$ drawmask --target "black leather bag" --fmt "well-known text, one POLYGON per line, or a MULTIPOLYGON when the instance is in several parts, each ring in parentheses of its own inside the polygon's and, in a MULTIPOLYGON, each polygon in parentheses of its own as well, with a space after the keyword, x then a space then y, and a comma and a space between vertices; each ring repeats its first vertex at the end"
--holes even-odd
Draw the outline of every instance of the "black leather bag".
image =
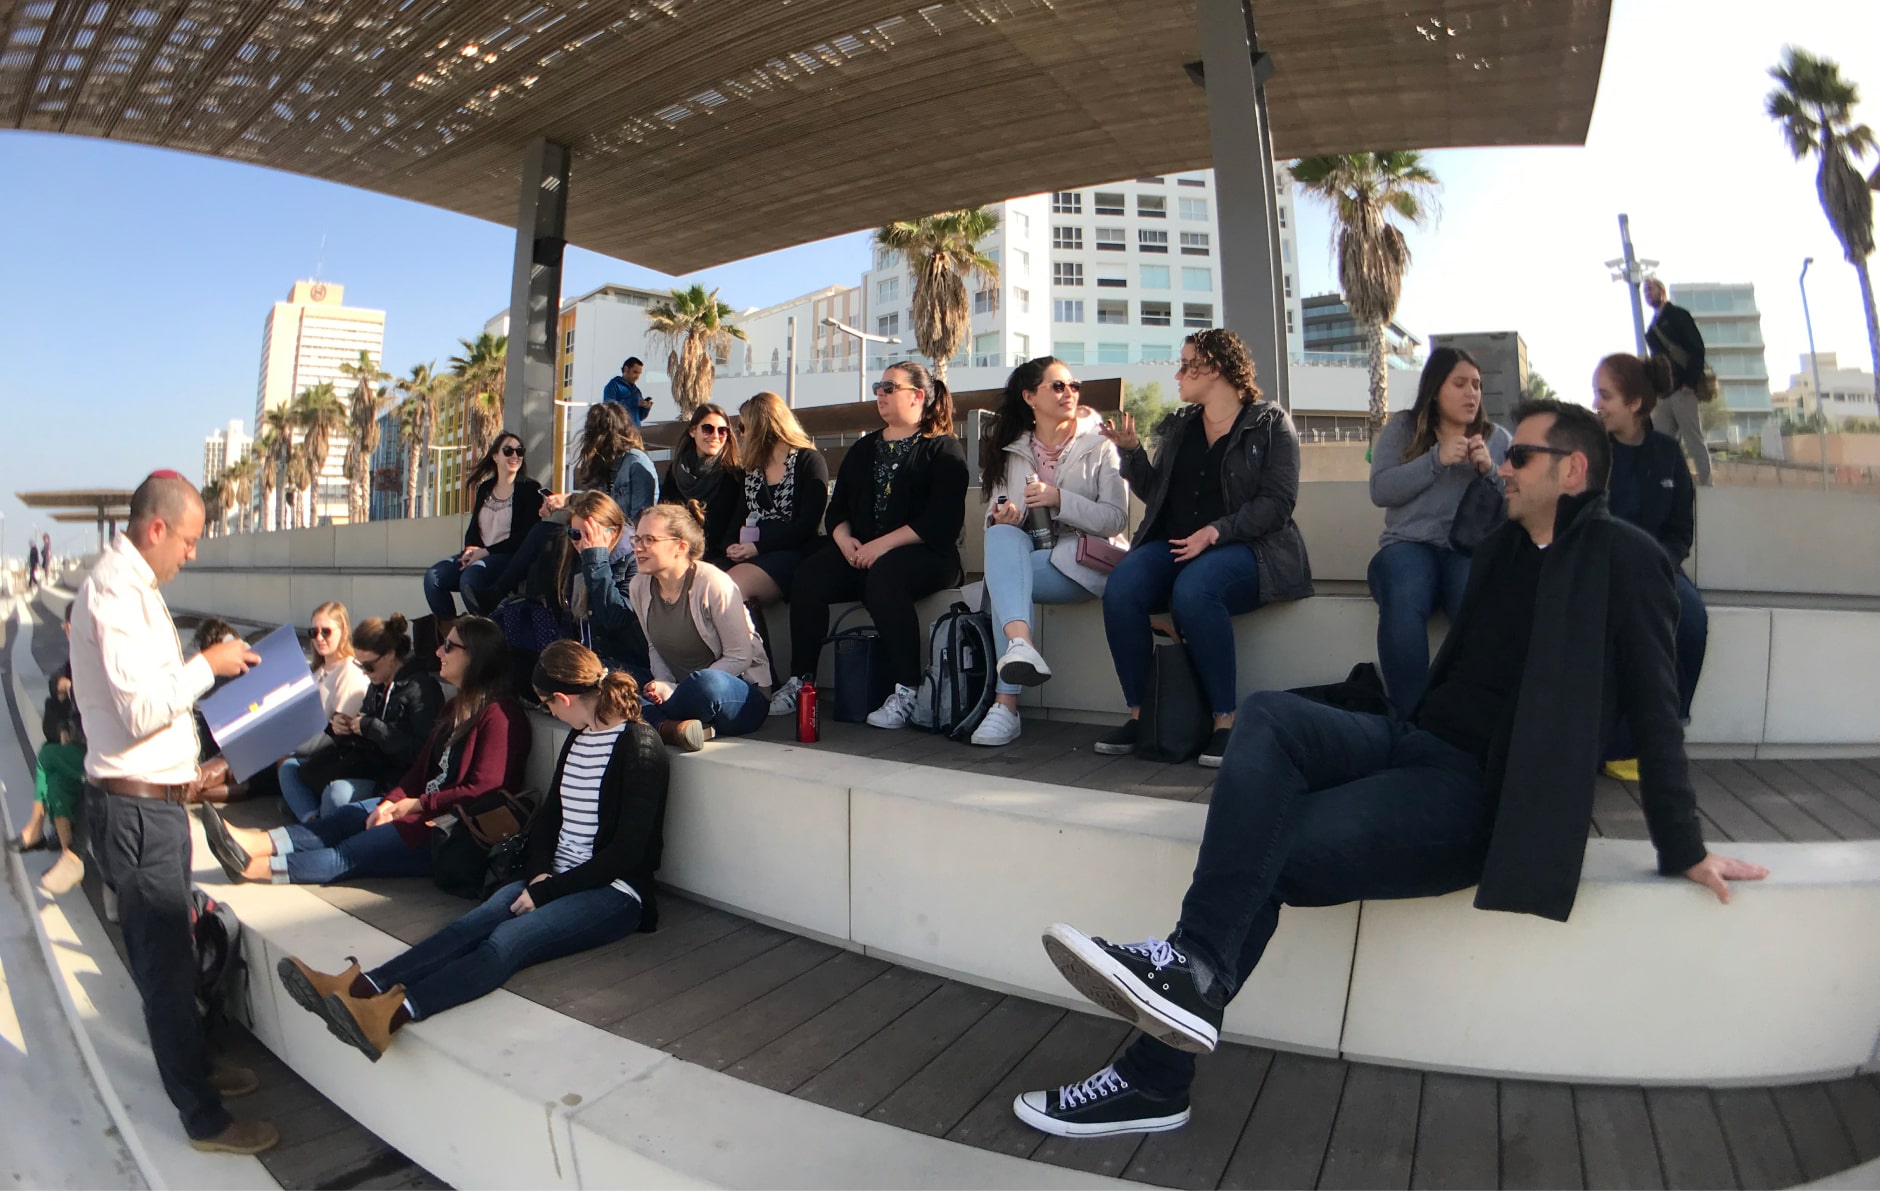
POLYGON ((1501 488, 1490 478, 1478 474, 1465 490, 1452 523, 1449 539, 1451 549, 1470 557, 1477 547, 1507 519, 1505 498, 1501 488))
POLYGON ((834 647, 833 670, 834 691, 830 709, 832 719, 839 722, 860 723, 886 700, 892 686, 884 649, 877 629, 872 625, 862 625, 842 632, 841 627, 848 617, 861 609, 857 607, 839 617, 825 643, 834 647))
POLYGON ((481 900, 493 888, 516 878, 521 865, 521 850, 539 801, 532 793, 514 794, 506 790, 496 790, 455 807, 450 825, 436 824, 431 836, 433 882, 443 891, 466 899, 481 900))
POLYGON ((1153 647, 1151 669, 1140 712, 1137 755, 1147 760, 1181 764, 1198 756, 1212 733, 1213 721, 1192 662, 1184 644, 1170 632, 1157 625, 1152 631, 1159 639, 1153 647))

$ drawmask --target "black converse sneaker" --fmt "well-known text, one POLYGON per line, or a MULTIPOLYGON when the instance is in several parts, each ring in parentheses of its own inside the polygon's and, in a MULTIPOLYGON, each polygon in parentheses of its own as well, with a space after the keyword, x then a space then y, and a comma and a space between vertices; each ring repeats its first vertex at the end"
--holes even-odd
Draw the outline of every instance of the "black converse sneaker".
POLYGON ((1218 1043, 1223 1010, 1207 1003, 1197 991, 1188 957, 1160 938, 1127 945, 1113 944, 1060 923, 1050 927, 1042 939, 1049 958, 1071 985, 1087 999, 1170 1046, 1183 1051, 1200 1054, 1211 1053, 1218 1043))
POLYGON ((1040 1131, 1062 1137, 1087 1138, 1133 1133, 1152 1133, 1176 1130, 1190 1121, 1189 1099, 1186 1093, 1166 1099, 1154 1098, 1131 1086, 1109 1065, 1081 1082, 1051 1090, 1021 1092, 1013 1101, 1013 1111, 1021 1121, 1040 1131))

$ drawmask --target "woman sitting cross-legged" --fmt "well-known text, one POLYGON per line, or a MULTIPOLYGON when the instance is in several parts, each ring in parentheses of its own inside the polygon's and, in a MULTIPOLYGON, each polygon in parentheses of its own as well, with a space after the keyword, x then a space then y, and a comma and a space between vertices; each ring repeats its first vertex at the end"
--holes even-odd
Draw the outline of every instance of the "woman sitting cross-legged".
POLYGON ((1306 547, 1292 516, 1298 493, 1300 457, 1297 438, 1287 412, 1261 398, 1248 348, 1234 332, 1216 328, 1187 336, 1175 376, 1182 407, 1164 422, 1153 457, 1143 448, 1129 414, 1103 431, 1120 449, 1123 474, 1147 507, 1132 548, 1111 574, 1103 596, 1105 631, 1130 720, 1095 743, 1097 753, 1124 756, 1136 750, 1140 711, 1153 659, 1152 613, 1170 610, 1213 716, 1215 730, 1198 757, 1199 765, 1218 768, 1235 718, 1237 673, 1233 617, 1266 605, 1313 594, 1306 547))
POLYGON ((1459 615, 1471 559, 1450 546, 1451 534, 1463 496, 1478 476, 1500 488, 1498 469, 1512 440, 1507 430, 1491 425, 1483 411, 1480 369, 1467 353, 1449 346, 1434 349, 1422 372, 1414 408, 1390 417, 1374 444, 1369 483, 1372 502, 1385 510, 1385 529, 1368 569, 1369 586, 1379 609, 1377 652, 1387 694, 1397 718, 1407 718, 1423 696, 1430 666, 1428 620, 1439 607, 1452 625, 1459 615))
POLYGON ((356 961, 339 975, 325 974, 291 956, 280 960, 276 970, 286 990, 300 1006, 325 1018, 334 1034, 377 1061, 398 1029, 491 993, 521 969, 615 942, 657 925, 654 876, 659 865, 668 781, 668 757, 655 733, 639 719, 640 698, 634 679, 620 671, 608 671, 595 654, 575 642, 559 641, 545 649, 534 670, 532 686, 549 713, 574 730, 564 744, 546 801, 529 826, 523 878, 497 890, 479 907, 371 972, 361 972, 356 961))
POLYGON ((715 735, 746 735, 761 726, 768 712, 771 675, 767 655, 738 587, 723 571, 701 560, 706 544, 702 507, 695 501, 690 508, 671 503, 658 504, 644 514, 631 541, 639 569, 630 585, 630 598, 649 641, 652 680, 645 684, 646 716, 667 743, 691 753, 715 735))
POLYGON ((520 788, 532 736, 523 710, 506 692, 509 675, 508 646, 498 626, 483 617, 465 617, 451 627, 438 651, 443 681, 458 688, 416 761, 383 798, 349 805, 309 825, 294 825, 267 832, 229 827, 208 804, 199 808, 210 848, 230 880, 271 880, 277 883, 328 884, 354 877, 428 876, 431 871, 432 824, 461 803, 496 790, 520 788))
POLYGON ((921 362, 907 361, 888 366, 874 388, 878 413, 886 425, 855 442, 841 462, 827 517, 832 527, 827 544, 803 561, 797 572, 790 602, 791 675, 771 701, 770 715, 794 714, 799 690, 816 673, 834 601, 861 599, 878 631, 895 689, 866 722, 878 728, 899 729, 911 718, 920 677, 921 643, 916 601, 958 582, 961 570, 958 548, 969 476, 962 445, 954 433, 950 391, 921 362))
POLYGON ((797 565, 819 547, 829 496, 829 474, 826 460, 780 396, 766 390, 747 400, 738 412, 744 438, 740 450, 747 466, 743 478, 739 539, 727 545, 728 572, 748 603, 760 606, 789 598, 797 565))
POLYGON ((296 820, 304 824, 387 790, 414 764, 445 701, 438 679, 412 657, 412 643, 406 618, 396 613, 388 619, 369 618, 353 629, 348 666, 356 671, 365 685, 364 699, 351 712, 337 711, 330 716, 328 728, 305 754, 284 760, 277 771, 283 800, 296 820))
POLYGON ((544 494, 541 485, 529 477, 525 464, 525 447, 521 437, 508 432, 500 434, 466 481, 475 495, 461 553, 431 565, 423 578, 423 589, 430 611, 443 623, 457 615, 452 593, 461 593, 466 612, 479 615, 494 608, 503 594, 495 587, 508 556, 518 549, 540 517, 544 494))
POLYGON ((1101 434, 1102 418, 1080 403, 1081 386, 1065 364, 1048 355, 1022 364, 1009 376, 990 438, 982 450, 982 491, 986 499, 985 581, 995 622, 1002 627, 1008 645, 998 660, 996 701, 970 739, 973 744, 995 746, 1013 743, 1022 731, 1017 708, 1021 687, 1045 682, 1052 672, 1034 643, 1033 604, 1066 604, 1102 597, 1109 572, 1078 562, 1080 540, 1086 536, 1125 547, 1129 500, 1116 447, 1101 434), (1046 510, 1052 537, 1048 543, 1033 539, 1026 522, 1033 509, 1046 510))

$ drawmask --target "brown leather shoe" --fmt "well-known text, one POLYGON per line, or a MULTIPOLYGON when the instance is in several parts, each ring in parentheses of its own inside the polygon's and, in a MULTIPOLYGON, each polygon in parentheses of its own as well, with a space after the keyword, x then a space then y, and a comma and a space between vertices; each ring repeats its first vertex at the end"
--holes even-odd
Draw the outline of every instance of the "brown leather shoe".
POLYGON ((341 993, 330 994, 324 1000, 325 1012, 330 1026, 337 1037, 352 1045, 373 1062, 377 1062, 389 1046, 393 1033, 410 1019, 404 1008, 405 990, 404 985, 395 985, 384 993, 373 997, 357 998, 341 993))
POLYGON ((349 957, 349 967, 341 974, 331 975, 317 971, 296 958, 289 955, 277 963, 277 973, 284 987, 297 1004, 309 1012, 321 1016, 325 1015, 324 1001, 327 996, 337 993, 350 994, 362 974, 357 959, 349 957))
POLYGON ((213 1065, 209 1080, 223 1098, 236 1098, 253 1093, 259 1086, 258 1078, 252 1069, 232 1064, 217 1063, 213 1065))
POLYGON ((707 730, 698 719, 662 722, 657 729, 662 741, 669 746, 688 753, 700 751, 707 737, 707 730))
POLYGON ((233 1122, 221 1133, 210 1138, 190 1140, 191 1147, 199 1151, 251 1156, 265 1152, 276 1146, 280 1136, 274 1125, 265 1121, 238 1121, 233 1122))

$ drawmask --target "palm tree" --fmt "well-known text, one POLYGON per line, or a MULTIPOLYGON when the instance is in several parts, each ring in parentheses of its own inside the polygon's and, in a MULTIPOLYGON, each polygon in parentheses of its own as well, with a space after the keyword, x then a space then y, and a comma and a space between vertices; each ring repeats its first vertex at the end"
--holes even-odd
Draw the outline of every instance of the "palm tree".
POLYGON ((228 489, 223 478, 219 476, 214 480, 206 482, 200 490, 199 494, 204 507, 204 524, 206 536, 218 536, 218 530, 224 518, 226 497, 228 489))
POLYGON ((1538 371, 1530 370, 1528 375, 1523 397, 1532 400, 1554 399, 1558 397, 1558 393, 1544 378, 1538 371))
POLYGON ((386 403, 387 393, 383 385, 392 379, 365 350, 361 350, 357 362, 341 365, 341 371, 354 380, 354 389, 348 411, 347 427, 348 445, 343 468, 349 484, 349 523, 358 524, 369 521, 371 469, 371 460, 379 441, 378 418, 386 403))
POLYGON ((464 354, 450 358, 449 365, 457 396, 464 404, 464 423, 471 457, 481 457, 499 433, 504 421, 504 395, 506 384, 506 336, 494 336, 485 331, 474 340, 459 340, 464 354))
POLYGON ((230 484, 236 532, 248 532, 254 481, 257 469, 255 456, 251 455, 227 467, 223 476, 230 484))
POLYGON ((1854 122, 1853 109, 1859 98, 1857 84, 1842 78, 1837 63, 1792 46, 1785 47, 1782 63, 1768 71, 1778 84, 1766 98, 1766 113, 1780 125, 1794 159, 1800 161, 1812 154, 1820 155, 1816 182, 1819 201, 1848 261, 1856 268, 1861 290, 1873 368, 1880 375, 1880 320, 1866 258, 1874 252, 1873 194, 1853 160, 1876 148, 1872 128, 1854 122))
POLYGON ((396 382, 396 388, 403 398, 397 410, 398 423, 405 454, 405 516, 419 517, 418 495, 420 491, 429 491, 428 483, 420 488, 421 471, 427 478, 431 464, 431 437, 436 415, 436 401, 445 389, 445 378, 436 374, 434 362, 412 366, 409 376, 396 382))
POLYGON ((684 289, 673 289, 669 300, 647 308, 648 340, 668 348, 670 388, 681 417, 689 417, 695 408, 710 401, 715 374, 714 357, 728 352, 733 340, 745 340, 745 332, 727 321, 735 312, 730 306, 718 300, 718 289, 708 291, 700 284, 684 289))
POLYGON ((950 360, 960 351, 970 333, 972 312, 966 286, 967 279, 995 283, 999 277, 999 265, 980 246, 999 227, 999 216, 983 208, 940 212, 914 221, 897 221, 877 229, 873 241, 906 263, 912 278, 911 313, 917 348, 932 361, 934 376, 944 381, 950 360))
POLYGON ((317 484, 326 464, 331 437, 347 428, 347 411, 330 382, 321 382, 302 391, 293 402, 292 415, 302 434, 298 455, 301 466, 297 472, 300 482, 297 486, 305 492, 307 501, 306 526, 316 525, 318 519, 317 484))
POLYGON ((287 511, 277 506, 276 495, 285 488, 287 465, 292 453, 295 426, 291 409, 286 403, 265 411, 259 427, 260 435, 257 445, 257 457, 262 460, 262 509, 260 529, 287 528, 287 511))
POLYGON ((1303 191, 1324 201, 1334 213, 1340 286, 1354 321, 1369 330, 1370 434, 1374 440, 1388 416, 1384 331, 1396 312, 1410 255, 1405 237, 1392 218, 1417 226, 1434 216, 1438 179, 1414 150, 1311 157, 1292 163, 1289 170, 1303 191))

